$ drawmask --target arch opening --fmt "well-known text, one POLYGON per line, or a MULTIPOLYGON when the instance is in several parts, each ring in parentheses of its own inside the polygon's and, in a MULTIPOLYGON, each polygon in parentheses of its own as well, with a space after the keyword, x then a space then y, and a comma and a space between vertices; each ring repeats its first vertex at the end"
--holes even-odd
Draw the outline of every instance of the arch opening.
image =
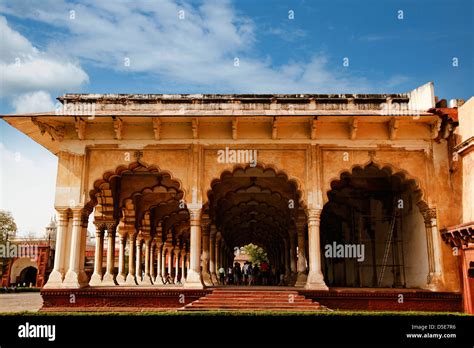
POLYGON ((227 267, 236 267, 234 262, 240 262, 242 266, 250 261, 239 261, 240 251, 244 246, 253 245, 261 247, 266 253, 266 260, 257 262, 260 269, 260 274, 265 273, 262 285, 278 285, 281 273, 285 276, 285 285, 295 284, 297 266, 293 267, 290 258, 290 243, 295 251, 291 253, 292 259, 296 260, 296 245, 292 244, 296 233, 296 222, 299 216, 305 216, 301 193, 295 181, 289 179, 284 173, 260 166, 252 167, 237 167, 231 172, 224 172, 218 180, 214 180, 208 193, 208 203, 205 207, 205 213, 209 215, 211 228, 219 233, 228 250, 232 250, 227 267))
POLYGON ((331 189, 328 193, 328 202, 324 205, 321 217, 321 250, 323 262, 323 272, 329 286, 338 287, 424 288, 427 284, 428 262, 426 236, 424 220, 419 208, 423 204, 421 190, 415 181, 408 179, 401 173, 394 173, 387 167, 381 168, 371 163, 363 167, 355 167, 351 173, 342 173, 339 179, 331 183, 331 189))

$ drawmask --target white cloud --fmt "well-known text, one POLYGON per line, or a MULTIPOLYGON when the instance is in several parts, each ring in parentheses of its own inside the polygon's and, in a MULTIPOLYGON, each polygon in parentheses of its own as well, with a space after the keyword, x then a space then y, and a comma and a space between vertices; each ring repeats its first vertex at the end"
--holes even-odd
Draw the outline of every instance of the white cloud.
MULTIPOLYGON (((261 93, 342 92, 361 92, 374 91, 370 81, 352 74, 350 68, 343 69, 341 60, 332 61, 326 56, 313 51, 313 56, 309 59, 280 64, 276 64, 269 59, 258 55, 257 24, 235 10, 228 1, 205 1, 202 5, 196 6, 170 0, 155 2, 146 1, 124 2, 95 2, 86 0, 80 3, 69 3, 63 0, 46 0, 41 2, 18 1, 0 5, 0 12, 19 17, 43 22, 60 29, 66 37, 57 42, 50 42, 48 52, 66 52, 75 58, 117 71, 127 71, 151 74, 156 85, 150 87, 160 87, 165 90, 171 86, 184 86, 188 89, 222 92, 261 93), (234 58, 239 58, 239 67, 234 66, 234 58), (125 59, 129 59, 131 66, 124 66, 125 59), (179 19, 180 11, 184 11, 184 19, 179 19), (73 20, 70 11, 74 11, 73 20)), ((304 31, 293 30, 293 35, 304 36, 304 31)), ((274 35, 284 35, 277 30, 274 35)))
POLYGON ((21 114, 23 113, 44 112, 54 110, 55 104, 52 99, 50 93, 43 91, 37 91, 35 92, 27 93, 19 95, 13 99, 12 104, 15 109, 15 113, 21 114))
POLYGON ((71 62, 60 59, 48 53, 40 51, 36 48, 23 36, 9 26, 5 17, 0 16, 0 32, 2 33, 0 44, 0 62, 1 80, 0 97, 14 97, 20 94, 40 90, 76 89, 80 86, 88 81, 88 75, 77 65, 71 62))
POLYGON ((33 159, 26 157, 22 152, 14 152, 5 147, 4 143, 0 143, 0 209, 11 211, 16 222, 19 233, 25 234, 31 231, 41 236, 50 218, 55 215, 54 206, 54 195, 57 164, 57 160, 54 155, 48 154, 40 159, 33 159))

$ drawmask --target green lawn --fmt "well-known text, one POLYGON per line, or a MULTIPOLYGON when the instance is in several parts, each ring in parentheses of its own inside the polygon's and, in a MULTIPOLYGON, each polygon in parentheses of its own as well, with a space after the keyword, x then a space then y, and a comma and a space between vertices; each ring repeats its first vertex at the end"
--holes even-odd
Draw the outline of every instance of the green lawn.
POLYGON ((468 314, 455 312, 433 312, 411 311, 400 312, 390 311, 343 311, 321 312, 288 312, 266 311, 214 311, 192 312, 163 311, 161 312, 14 312, 4 313, 0 312, 0 316, 323 316, 376 316, 462 316, 469 316, 468 314))

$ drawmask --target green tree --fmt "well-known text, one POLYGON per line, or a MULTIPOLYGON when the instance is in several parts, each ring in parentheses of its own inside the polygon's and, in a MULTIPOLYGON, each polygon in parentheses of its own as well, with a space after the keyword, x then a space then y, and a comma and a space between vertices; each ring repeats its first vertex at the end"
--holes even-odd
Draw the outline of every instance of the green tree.
POLYGON ((15 237, 16 236, 17 228, 16 224, 12 215, 9 211, 0 210, 0 242, 3 242, 10 239, 15 237))
POLYGON ((249 255, 250 259, 251 262, 255 264, 255 263, 259 264, 265 261, 268 262, 268 258, 267 254, 263 248, 253 244, 251 243, 243 247, 244 252, 249 255))

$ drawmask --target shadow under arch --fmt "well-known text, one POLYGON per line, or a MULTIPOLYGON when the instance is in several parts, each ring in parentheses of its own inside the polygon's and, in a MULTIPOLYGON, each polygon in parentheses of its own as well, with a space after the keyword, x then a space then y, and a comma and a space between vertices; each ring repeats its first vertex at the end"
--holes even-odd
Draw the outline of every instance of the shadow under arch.
POLYGON ((354 164, 348 168, 341 169, 336 176, 331 177, 328 182, 330 186, 323 198, 325 204, 327 201, 329 192, 332 188, 332 183, 337 182, 344 176, 351 175, 355 172, 362 170, 368 167, 374 167, 379 169, 385 172, 389 175, 398 176, 401 180, 409 182, 415 191, 419 193, 419 198, 416 204, 420 207, 420 211, 421 210, 428 208, 428 200, 425 194, 426 189, 423 185, 422 180, 412 175, 407 171, 403 169, 397 167, 390 163, 384 163, 372 160, 368 160, 368 161, 362 164, 354 164))
MULTIPOLYGON (((83 216, 88 217, 99 203, 98 197, 101 195, 101 191, 110 189, 110 183, 116 178, 120 178, 125 175, 134 174, 138 175, 149 174, 154 174, 157 176, 161 176, 160 182, 164 179, 169 180, 172 184, 167 186, 175 188, 181 197, 186 197, 186 191, 184 188, 181 180, 173 176, 170 171, 160 169, 157 165, 150 165, 141 161, 134 161, 127 165, 122 164, 118 166, 113 170, 105 171, 101 178, 94 181, 93 187, 89 192, 89 201, 84 205, 83 212, 83 216)), ((153 190, 156 185, 146 185, 130 193, 131 197, 135 192, 140 191, 153 190)), ((115 214, 114 219, 119 218, 115 214)), ((128 196, 123 199, 124 201, 128 196)))
POLYGON ((409 176, 407 172, 397 170, 387 165, 382 166, 370 161, 363 166, 359 165, 353 166, 350 171, 343 170, 338 177, 330 182, 330 189, 327 193, 327 199, 321 215, 321 248, 325 278, 330 286, 357 287, 427 288, 428 262, 428 248, 424 221, 422 213, 427 205, 419 181, 409 176))

